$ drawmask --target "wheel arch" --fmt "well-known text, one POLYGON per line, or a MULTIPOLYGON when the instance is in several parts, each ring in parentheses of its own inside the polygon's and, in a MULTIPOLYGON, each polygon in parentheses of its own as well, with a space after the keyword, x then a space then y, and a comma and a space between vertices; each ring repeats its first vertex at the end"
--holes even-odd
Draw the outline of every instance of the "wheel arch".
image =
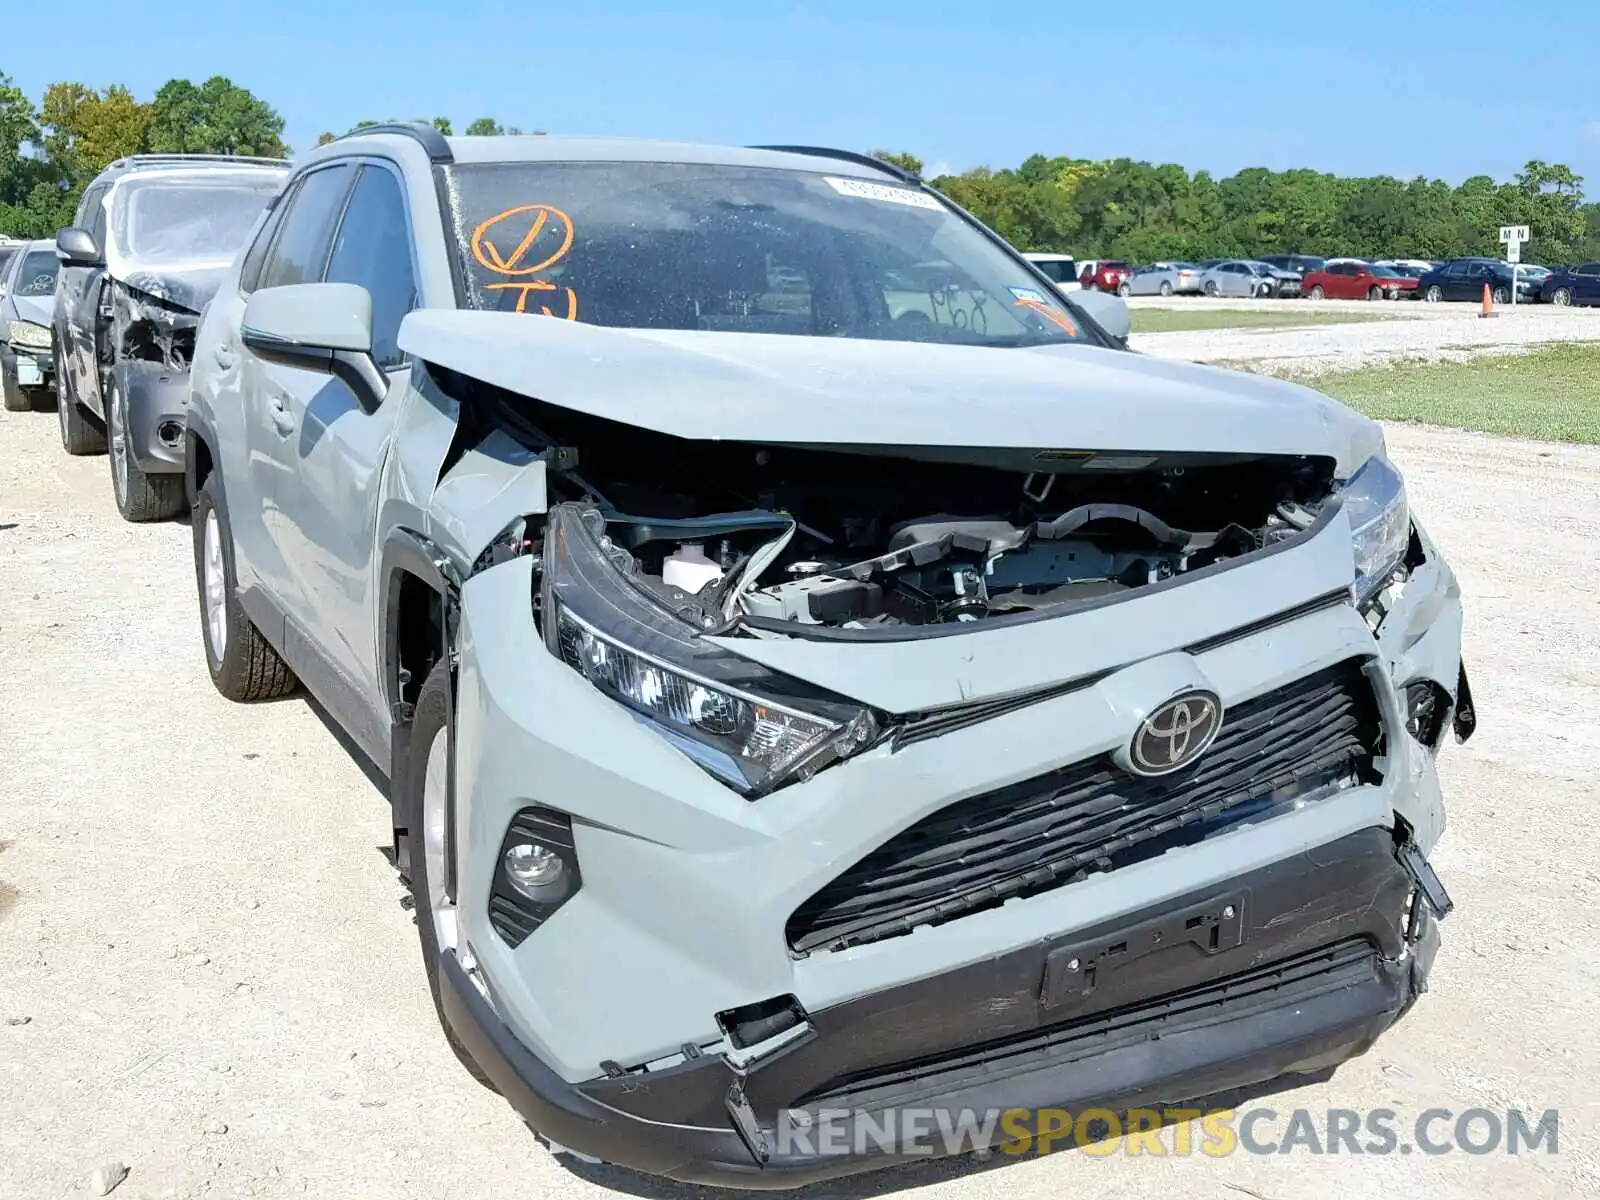
POLYGON ((201 487, 215 474, 217 482, 216 491, 221 502, 222 478, 217 468, 216 434, 210 423, 191 402, 185 422, 185 454, 184 459, 185 497, 192 510, 201 487))

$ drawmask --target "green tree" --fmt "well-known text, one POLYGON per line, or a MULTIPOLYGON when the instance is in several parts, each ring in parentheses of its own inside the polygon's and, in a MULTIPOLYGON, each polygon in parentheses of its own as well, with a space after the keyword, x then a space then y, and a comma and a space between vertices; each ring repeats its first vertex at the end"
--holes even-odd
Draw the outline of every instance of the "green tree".
POLYGON ((285 120, 268 104, 224 76, 213 76, 197 87, 186 79, 173 79, 164 84, 151 103, 148 149, 164 152, 234 154, 286 158, 290 150, 281 139, 285 120))
POLYGON ((919 177, 923 174, 924 167, 923 160, 916 156, 907 152, 899 152, 879 149, 871 151, 871 156, 896 166, 919 177))
POLYGON ((466 127, 465 134, 469 136, 498 136, 507 132, 496 119, 488 117, 482 117, 473 121, 466 127))
POLYGON ((152 114, 151 106, 139 102, 125 86, 112 84, 98 92, 80 82, 62 82, 49 85, 44 96, 41 115, 46 153, 62 173, 84 183, 116 159, 138 152, 147 146, 152 114))

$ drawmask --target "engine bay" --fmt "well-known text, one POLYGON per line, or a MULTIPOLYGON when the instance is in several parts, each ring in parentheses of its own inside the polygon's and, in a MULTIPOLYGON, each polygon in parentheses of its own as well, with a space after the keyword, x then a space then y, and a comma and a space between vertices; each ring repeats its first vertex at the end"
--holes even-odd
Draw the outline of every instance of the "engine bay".
MULTIPOLYGON (((490 406, 481 392, 463 410, 464 425, 491 421, 550 463, 550 503, 579 503, 597 510, 620 572, 668 609, 701 629, 742 627, 757 634, 980 622, 1113 596, 1161 583, 1290 540, 1312 525, 1333 488, 1333 460, 1308 456, 1209 455, 1076 450, 805 446, 689 441, 500 393, 490 406)), ((498 392, 457 376, 448 385, 498 392)))

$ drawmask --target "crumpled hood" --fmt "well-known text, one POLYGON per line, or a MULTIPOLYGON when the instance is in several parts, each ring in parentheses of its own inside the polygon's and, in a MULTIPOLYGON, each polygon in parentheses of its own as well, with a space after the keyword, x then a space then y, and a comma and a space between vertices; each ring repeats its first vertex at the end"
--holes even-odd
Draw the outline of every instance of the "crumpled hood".
POLYGON ((44 296, 13 296, 9 298, 16 311, 18 319, 48 326, 52 326, 54 299, 53 294, 44 296))
POLYGON ((211 260, 192 264, 180 264, 160 271, 146 267, 120 272, 114 269, 109 272, 127 287, 198 314, 219 288, 231 263, 211 260))
POLYGON ((417 358, 554 405, 682 438, 815 445, 1073 449, 1324 455, 1335 459, 1342 478, 1383 446, 1380 426, 1308 388, 1277 380, 1091 346, 1070 344, 1014 349, 787 335, 618 329, 528 314, 418 309, 401 326, 399 346, 417 358))

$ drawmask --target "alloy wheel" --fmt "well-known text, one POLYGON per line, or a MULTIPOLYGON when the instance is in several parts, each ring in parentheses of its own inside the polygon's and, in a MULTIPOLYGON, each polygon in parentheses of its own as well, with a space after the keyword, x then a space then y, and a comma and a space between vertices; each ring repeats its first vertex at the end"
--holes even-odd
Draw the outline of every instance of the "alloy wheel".
POLYGON ((113 381, 107 407, 111 463, 115 493, 119 507, 126 505, 128 491, 128 447, 127 443, 125 401, 119 387, 113 381))
POLYGON ((208 642, 214 661, 221 664, 227 649, 226 576, 221 547, 220 523, 215 508, 206 512, 203 540, 202 581, 208 642))
POLYGON ((423 844, 428 891, 428 903, 438 948, 440 954, 458 949, 458 926, 456 905, 447 893, 449 838, 448 833, 449 737, 447 728, 440 728, 430 745, 426 762, 422 808, 423 844))

